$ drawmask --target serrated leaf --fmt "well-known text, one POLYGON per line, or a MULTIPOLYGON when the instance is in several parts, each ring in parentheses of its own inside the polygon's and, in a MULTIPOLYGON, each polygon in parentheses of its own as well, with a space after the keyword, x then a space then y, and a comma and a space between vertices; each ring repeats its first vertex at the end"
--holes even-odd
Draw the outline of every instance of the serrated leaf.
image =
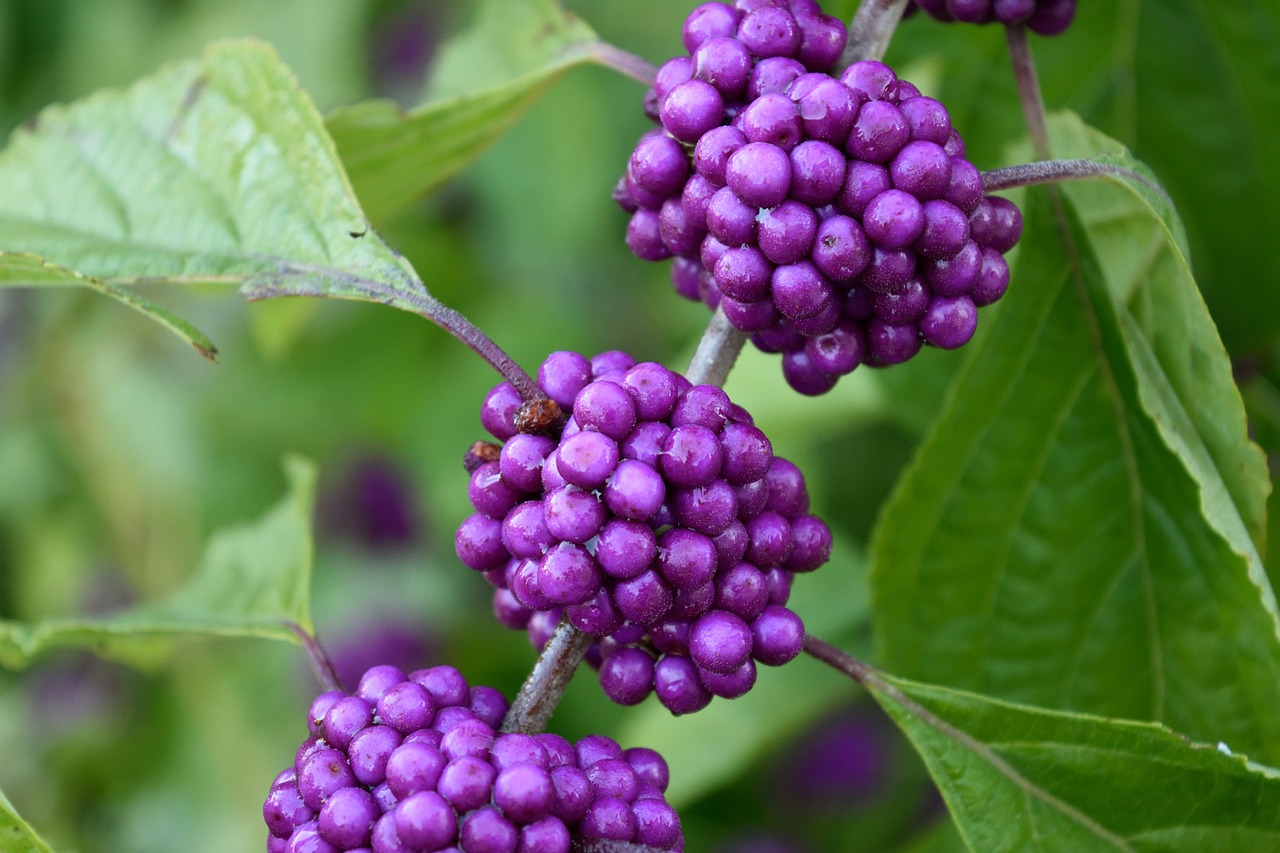
MULTIPOLYGON (((1090 238, 1065 203, 1076 253, 1068 254, 1043 190, 1033 190, 1018 265, 1000 317, 961 371, 946 408, 884 512, 872 549, 876 636, 884 664, 905 675, 1047 707, 1161 721, 1202 740, 1224 740, 1269 762, 1280 756, 1280 650, 1275 599, 1240 511, 1256 499, 1257 472, 1222 468, 1256 465, 1256 451, 1248 445, 1224 353, 1185 268, 1167 261, 1148 269, 1122 305, 1094 255, 1090 238)), ((1150 235, 1128 250, 1151 253, 1150 235)))
POLYGON ((239 284, 251 298, 301 294, 379 301, 409 310, 419 310, 427 294, 413 270, 370 229, 316 108, 269 45, 249 40, 215 42, 198 60, 171 66, 123 91, 104 91, 68 106, 52 106, 15 134, 0 156, 0 230, 7 250, 33 253, 73 272, 115 286, 143 282, 239 284))
POLYGON ((201 561, 189 581, 168 600, 109 617, 52 619, 30 625, 0 619, 0 664, 19 669, 46 650, 62 647, 88 647, 101 654, 143 661, 163 653, 169 639, 185 635, 252 637, 297 642, 291 623, 311 634, 309 594, 312 562, 312 523, 316 474, 313 464, 296 456, 285 460, 288 493, 256 521, 220 530, 210 540, 201 561))
POLYGON ((53 853, 52 849, 38 835, 35 831, 16 811, 4 793, 0 790, 0 849, 10 853, 53 853))
POLYGON ((132 292, 83 275, 51 263, 31 253, 0 252, 0 286, 82 286, 106 295, 155 320, 192 346, 199 354, 211 361, 216 361, 217 350, 211 341, 192 325, 160 306, 132 292))
POLYGON ((1052 115, 1049 124, 1055 149, 1064 157, 1088 157, 1142 174, 1146 181, 1110 176, 1097 181, 1067 181, 1061 189, 1073 201, 1102 265, 1102 272, 1118 302, 1125 306, 1126 338, 1146 344, 1133 352, 1154 356, 1159 364, 1142 373, 1157 372, 1161 377, 1140 384, 1144 407, 1151 413, 1167 440, 1206 488, 1206 512, 1222 530, 1234 523, 1229 517, 1215 517, 1215 507, 1230 502, 1262 554, 1266 547, 1266 503, 1271 487, 1264 454, 1248 439, 1245 409, 1233 379, 1232 366, 1197 287, 1184 228, 1168 197, 1158 190, 1156 176, 1121 145, 1088 126, 1071 112, 1052 115), (1176 396, 1176 402, 1160 399, 1166 390, 1176 396), (1180 421, 1179 411, 1190 418, 1190 424, 1180 421), (1117 184, 1129 192, 1115 192, 1117 184))
POLYGON ((446 44, 435 67, 427 102, 406 112, 390 101, 371 101, 333 111, 327 124, 361 200, 372 219, 382 220, 438 186, 477 157, 488 145, 504 133, 537 98, 565 71, 590 59, 598 40, 591 28, 552 0, 485 0, 473 28, 446 44))
POLYGON ((1228 744, 1196 744, 1160 725, 1046 710, 879 674, 864 683, 921 754, 969 848, 976 851, 1062 850, 1268 851, 1280 848, 1280 775, 1232 753, 1228 744))

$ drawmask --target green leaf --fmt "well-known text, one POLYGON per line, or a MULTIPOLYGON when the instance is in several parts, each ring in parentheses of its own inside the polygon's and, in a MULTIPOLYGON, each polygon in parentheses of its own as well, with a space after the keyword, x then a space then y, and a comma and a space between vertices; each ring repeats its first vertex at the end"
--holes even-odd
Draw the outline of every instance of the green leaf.
POLYGON ((8 853, 53 853, 52 848, 40 838, 31 826, 18 815, 12 804, 1 790, 0 792, 0 848, 8 853))
POLYGON ((485 0, 472 29, 446 44, 437 63, 427 103, 406 112, 390 101, 370 101, 334 111, 328 118, 328 126, 361 200, 372 219, 383 220, 430 191, 463 168, 520 118, 524 111, 566 70, 591 59, 600 42, 591 28, 551 0, 485 0))
POLYGON ((974 851, 1063 850, 1268 851, 1280 848, 1280 773, 1251 763, 1222 744, 1196 744, 1160 725, 1059 712, 1003 702, 982 696, 875 674, 864 681, 879 703, 909 737, 930 770, 966 843, 974 851))
POLYGON ((316 108, 269 46, 250 40, 215 42, 199 60, 171 66, 123 91, 104 91, 72 105, 48 107, 29 126, 18 130, 0 156, 0 228, 6 250, 35 253, 49 262, 113 286, 142 282, 239 284, 250 298, 302 294, 378 301, 417 311, 427 294, 413 270, 369 228, 316 108))
POLYGON ((181 635, 252 637, 297 642, 292 625, 312 634, 309 599, 312 558, 312 526, 316 473, 313 464, 296 456, 284 460, 289 492, 257 521, 215 532, 190 580, 168 600, 109 617, 49 619, 30 626, 0 619, 0 664, 19 669, 45 650, 62 647, 89 647, 100 654, 146 661, 164 653, 168 640, 181 635))
POLYGON ((100 281, 48 262, 34 254, 4 252, 0 251, 0 286, 57 286, 74 285, 87 287, 117 300, 158 322, 192 346, 201 355, 211 361, 216 361, 217 350, 213 343, 193 326, 170 312, 133 292, 100 281))
POLYGON ((1115 177, 1063 183, 1062 190, 1073 202, 1097 254, 1104 262, 1101 270, 1117 302, 1123 305, 1122 318, 1133 326, 1124 335, 1145 344, 1133 353, 1154 356, 1159 364, 1139 372, 1143 380, 1154 372, 1164 375, 1140 383, 1144 407, 1151 412, 1169 444, 1206 487, 1206 513, 1221 530, 1231 526, 1231 508, 1216 512, 1225 503, 1233 504, 1260 553, 1266 550, 1266 499, 1272 489, 1263 452, 1247 439, 1246 411, 1232 374, 1232 367, 1196 284, 1183 224, 1167 196, 1155 189, 1156 176, 1121 145, 1089 127, 1071 113, 1052 115, 1050 125, 1054 149, 1064 157, 1089 157, 1143 174, 1149 182, 1115 177), (1181 422, 1171 409, 1184 411, 1191 423, 1181 422), (1177 401, 1161 399, 1169 391, 1177 401), (1117 184, 1129 192, 1115 192, 1117 184))
POLYGON ((998 321, 972 352, 934 429, 885 510, 872 546, 874 618, 878 645, 884 664, 905 675, 1047 707, 1162 721, 1201 740, 1223 740, 1268 762, 1280 758, 1280 643, 1274 597, 1244 518, 1266 480, 1251 469, 1259 461, 1245 434, 1226 358, 1177 252, 1148 233, 1131 244, 1109 245, 1106 269, 1139 269, 1128 252, 1152 258, 1123 303, 1094 256, 1091 240, 1064 201, 1075 251, 1067 253, 1045 193, 1032 191, 1018 266, 998 321))

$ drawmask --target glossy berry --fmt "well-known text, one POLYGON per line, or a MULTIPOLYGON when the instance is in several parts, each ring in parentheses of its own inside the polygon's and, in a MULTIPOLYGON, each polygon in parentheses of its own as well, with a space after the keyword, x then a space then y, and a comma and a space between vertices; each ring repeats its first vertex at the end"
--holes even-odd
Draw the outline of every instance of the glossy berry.
POLYGON ((1073 21, 1076 9, 1076 0, 911 0, 903 17, 920 9, 938 20, 946 22, 957 21, 976 24, 997 23, 1008 25, 1024 25, 1038 34, 1048 36, 1056 35, 1066 30, 1073 21))
MULTIPOLYGON (((673 259, 671 282, 680 295, 718 309, 762 350, 782 354, 783 375, 802 394, 822 394, 859 366, 883 367, 910 359, 926 344, 945 350, 961 346, 977 331, 974 309, 998 300, 1009 284, 1004 257, 1021 235, 1021 216, 1011 202, 984 194, 981 172, 969 161, 946 108, 878 61, 856 62, 834 77, 828 72, 845 45, 845 29, 806 0, 737 0, 731 5, 706 2, 689 15, 682 35, 690 55, 664 63, 650 94, 660 126, 640 137, 614 198, 631 214, 626 240, 636 255, 647 260, 673 259)), ((1021 0, 937 0, 924 6, 958 19, 1023 23, 1041 32, 1069 22, 1075 3, 1021 0)), ((489 554, 477 540, 471 562, 485 562, 489 554)))
POLYGON ((555 735, 498 734, 495 730, 506 710, 506 701, 495 689, 468 685, 457 670, 441 666, 406 674, 392 667, 376 667, 367 672, 354 696, 334 690, 321 695, 308 711, 308 728, 313 732, 293 765, 274 780, 263 807, 268 851, 439 851, 449 849, 543 853, 568 853, 575 844, 606 838, 670 851, 683 848, 679 818, 663 797, 669 775, 665 761, 655 751, 638 747, 625 751, 611 739, 593 735, 574 745, 555 735), (370 722, 349 739, 346 748, 336 748, 317 733, 332 716, 336 732, 359 703, 377 708, 370 722), (402 733, 388 725, 383 710, 404 722, 404 707, 412 707, 421 725, 402 733))
MULTIPOLYGON (((571 413, 559 436, 511 436, 498 453, 498 463, 484 463, 471 477, 483 479, 484 489, 468 489, 476 513, 462 523, 455 538, 458 557, 495 585, 494 612, 505 625, 524 629, 540 649, 561 618, 598 639, 588 658, 599 669, 602 688, 617 703, 633 706, 652 694, 675 714, 697 711, 714 697, 744 694, 757 679, 752 659, 765 663, 781 658, 776 652, 755 655, 753 627, 769 604, 784 610, 792 574, 814 570, 830 558, 831 534, 825 523, 810 513, 803 477, 794 465, 774 455, 771 443, 746 412, 715 385, 693 386, 683 377, 655 363, 639 363, 619 352, 591 359, 568 353, 553 353, 536 374, 563 396, 563 408, 571 413)), ((792 314, 816 323, 835 315, 814 363, 825 365, 856 361, 870 351, 864 334, 840 318, 844 302, 807 260, 776 268, 761 286, 792 314)), ((960 331, 956 312, 937 305, 938 341, 950 342, 960 331)), ((482 419, 495 437, 507 428, 482 419)), ((992 209, 992 222, 1004 213, 992 209)))

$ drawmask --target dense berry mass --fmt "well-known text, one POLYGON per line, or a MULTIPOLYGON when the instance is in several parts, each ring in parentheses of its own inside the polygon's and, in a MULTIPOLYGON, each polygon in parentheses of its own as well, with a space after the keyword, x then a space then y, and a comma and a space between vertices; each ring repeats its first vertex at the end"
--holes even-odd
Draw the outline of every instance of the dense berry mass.
POLYGON ((264 804, 268 853, 334 853, 338 851, 371 851, 375 853, 425 853, 442 850, 485 851, 489 853, 568 853, 574 840, 610 839, 662 850, 684 849, 679 817, 663 796, 669 779, 666 762, 653 749, 623 749, 608 737, 590 736, 573 745, 555 734, 528 735, 497 733, 508 703, 496 689, 470 686, 455 668, 439 666, 406 674, 392 665, 368 669, 355 692, 325 691, 310 706, 307 723, 311 734, 297 751, 294 764, 276 777, 264 804))
POLYGON ((1011 26, 1024 25, 1038 34, 1048 36, 1056 35, 1066 30, 1073 21, 1076 10, 1076 0, 911 0, 903 16, 921 10, 938 20, 947 22, 956 21, 979 24, 998 23, 1011 26))
POLYGON ((647 113, 661 124, 641 137, 615 190, 616 201, 631 214, 626 241, 637 257, 655 261, 673 258, 672 282, 680 295, 720 310, 763 351, 781 353, 784 376, 792 387, 805 394, 822 394, 859 365, 884 366, 911 359, 924 344, 952 350, 975 334, 978 307, 999 300, 1009 281, 1004 256, 1021 235, 1021 213, 1006 199, 985 195, 981 174, 964 156, 964 144, 943 107, 879 62, 858 62, 836 77, 827 74, 846 43, 843 25, 806 0, 738 3, 705 3, 689 14, 683 33, 688 54, 663 64, 646 100, 647 113))
POLYGON ((454 539, 459 558, 495 585, 494 610, 504 625, 525 629, 540 649, 563 616, 578 629, 599 638, 587 659, 599 668, 602 687, 612 700, 630 706, 653 694, 676 715, 699 710, 717 696, 734 699, 754 685, 757 664, 781 665, 800 653, 804 625, 786 606, 794 573, 813 571, 828 560, 832 545, 830 529, 811 513, 803 476, 795 465, 773 454, 770 440, 718 386, 698 385, 656 363, 638 363, 619 351, 588 358, 572 352, 554 352, 544 361, 537 374, 538 384, 569 416, 558 435, 518 433, 512 422, 521 400, 509 383, 493 388, 482 407, 481 423, 503 444, 496 459, 475 464, 468 493, 476 512, 463 522, 454 539))

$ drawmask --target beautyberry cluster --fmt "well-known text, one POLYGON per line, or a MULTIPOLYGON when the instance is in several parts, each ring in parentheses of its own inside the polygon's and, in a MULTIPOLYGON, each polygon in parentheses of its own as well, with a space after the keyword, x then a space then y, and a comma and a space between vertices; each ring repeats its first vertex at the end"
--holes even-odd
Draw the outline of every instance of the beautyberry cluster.
POLYGON ((488 853, 568 853, 573 842, 604 838, 665 850, 683 850, 679 817, 663 797, 669 779, 666 761, 652 749, 624 749, 606 736, 589 736, 574 745, 555 734, 529 735, 497 732, 508 704, 494 688, 470 686, 456 668, 439 666, 406 674, 395 666, 376 666, 364 673, 354 694, 331 690, 318 696, 307 713, 310 736, 299 749, 293 766, 277 776, 262 809, 269 832, 267 853, 334 853, 339 850, 378 853, 422 853, 449 849, 488 853))
POLYGON ((937 20, 946 22, 957 21, 978 24, 997 22, 1006 25, 1024 25, 1036 33, 1046 36, 1056 35, 1066 30, 1073 21, 1076 10, 1076 0, 911 0, 903 16, 922 10, 937 20))
POLYGON ((950 350, 967 342, 976 331, 976 309, 1000 299, 1008 285, 1007 253, 1021 234, 1021 215, 1010 201, 985 195, 981 174, 970 162, 945 108, 879 62, 855 62, 837 78, 826 73, 844 48, 845 32, 839 21, 820 14, 812 2, 739 0, 733 6, 706 2, 686 19, 682 38, 690 55, 672 58, 659 69, 645 109, 661 126, 642 135, 614 192, 617 202, 631 214, 626 241, 635 255, 653 262, 674 257, 671 276, 677 293, 716 308, 766 352, 781 352, 784 377, 801 394, 822 394, 859 365, 884 366, 910 360, 925 343, 950 350))
POLYGON ((675 715, 700 710, 715 696, 734 698, 747 692, 756 680, 756 664, 781 665, 801 652, 804 625, 786 606, 794 573, 813 571, 829 559, 833 539, 826 524, 809 513, 804 477, 795 465, 774 455, 768 438, 719 386, 698 385, 654 362, 638 363, 622 352, 606 352, 592 359, 565 351, 550 354, 537 373, 538 385, 568 416, 559 435, 519 433, 514 423, 522 402, 512 386, 500 383, 483 401, 481 423, 503 446, 479 445, 468 494, 476 511, 456 531, 456 552, 463 563, 484 574, 495 587, 494 610, 504 625, 527 629, 535 647, 542 648, 562 616, 581 631, 600 638, 587 659, 599 668, 602 687, 610 698, 623 705, 637 704, 652 692, 675 715))

